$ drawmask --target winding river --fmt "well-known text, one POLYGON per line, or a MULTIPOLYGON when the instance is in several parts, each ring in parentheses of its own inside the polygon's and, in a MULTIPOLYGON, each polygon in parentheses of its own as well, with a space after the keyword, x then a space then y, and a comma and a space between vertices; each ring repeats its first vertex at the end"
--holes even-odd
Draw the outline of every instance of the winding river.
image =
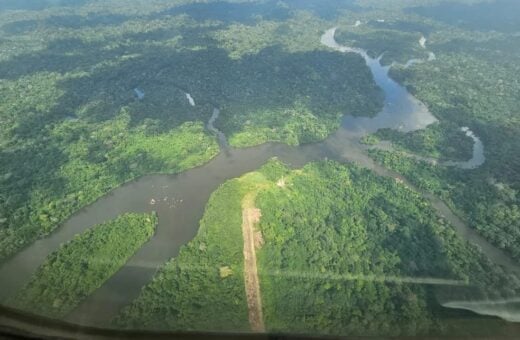
MULTIPOLYGON (((362 56, 371 70, 376 83, 385 93, 384 107, 378 115, 372 118, 345 116, 340 128, 323 142, 295 147, 274 143, 269 143, 250 148, 240 149, 227 148, 205 165, 174 175, 155 175, 145 176, 120 187, 74 215, 60 228, 48 237, 37 241, 3 264, 0 270, 0 301, 14 294, 19 287, 26 283, 48 255, 65 242, 94 225, 116 217, 124 212, 158 212, 159 222, 156 233, 126 264, 68 316, 67 320, 84 325, 109 326, 108 321, 123 307, 136 298, 142 287, 150 281, 159 266, 178 254, 180 247, 188 242, 196 235, 203 212, 210 195, 217 187, 227 180, 257 169, 269 159, 275 156, 294 167, 300 167, 309 162, 326 158, 352 162, 373 170, 379 175, 401 179, 411 188, 417 190, 401 176, 377 164, 367 155, 366 150, 359 142, 359 138, 381 128, 390 128, 406 131, 421 129, 436 121, 424 105, 388 76, 389 67, 380 65, 379 59, 370 58, 365 51, 339 45, 334 39, 335 31, 333 27, 322 36, 321 42, 328 47, 342 53, 353 52, 362 56)), ((429 194, 423 193, 440 215, 450 222, 461 237, 479 246, 491 260, 512 270, 518 270, 518 265, 467 226, 441 201, 429 194)), ((212 125, 218 119, 219 109, 215 108, 206 128, 216 134, 222 147, 227 145, 225 136, 212 125)))

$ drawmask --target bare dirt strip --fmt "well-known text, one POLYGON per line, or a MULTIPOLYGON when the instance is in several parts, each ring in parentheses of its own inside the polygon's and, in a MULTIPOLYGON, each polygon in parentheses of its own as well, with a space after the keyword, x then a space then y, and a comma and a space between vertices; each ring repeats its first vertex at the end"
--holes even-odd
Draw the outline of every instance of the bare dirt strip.
POLYGON ((244 244, 243 250, 244 258, 244 278, 248 309, 248 313, 250 325, 253 332, 265 332, 265 328, 263 320, 262 303, 257 267, 255 243, 258 245, 258 234, 255 230, 254 225, 259 222, 261 215, 261 211, 254 206, 254 195, 246 195, 243 200, 242 205, 242 229, 244 244))

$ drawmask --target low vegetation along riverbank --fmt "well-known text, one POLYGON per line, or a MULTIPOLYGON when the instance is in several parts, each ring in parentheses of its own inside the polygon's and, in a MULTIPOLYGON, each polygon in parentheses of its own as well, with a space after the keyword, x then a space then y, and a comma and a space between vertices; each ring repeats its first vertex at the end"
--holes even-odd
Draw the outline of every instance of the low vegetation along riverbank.
POLYGON ((65 122, 54 130, 52 139, 44 143, 36 142, 30 147, 34 152, 38 148, 37 156, 25 159, 22 153, 12 150, 3 150, 2 159, 7 163, 2 163, 10 176, 9 180, 2 181, 0 185, 8 201, 2 201, 0 208, 7 217, 8 227, 0 228, 0 262, 38 238, 49 234, 72 214, 122 184, 145 174, 154 173, 176 173, 205 163, 219 153, 219 147, 215 140, 204 131, 203 122, 188 122, 166 133, 150 133, 138 128, 132 128, 131 118, 123 112, 119 117, 112 120, 94 124, 83 122, 65 122))
POLYGON ((219 187, 211 196, 206 206, 197 236, 180 250, 179 255, 163 266, 156 275, 151 283, 144 287, 139 297, 129 306, 122 311, 115 321, 116 326, 135 329, 227 331, 247 331, 249 327, 248 313, 244 283, 244 267, 242 229, 242 197, 254 187, 248 181, 234 179, 219 187))
POLYGON ((75 238, 50 255, 34 275, 29 283, 7 301, 8 305, 24 310, 56 318, 64 317, 82 301, 114 274, 144 243, 153 236, 157 220, 156 214, 125 214, 116 219, 96 226, 75 238))

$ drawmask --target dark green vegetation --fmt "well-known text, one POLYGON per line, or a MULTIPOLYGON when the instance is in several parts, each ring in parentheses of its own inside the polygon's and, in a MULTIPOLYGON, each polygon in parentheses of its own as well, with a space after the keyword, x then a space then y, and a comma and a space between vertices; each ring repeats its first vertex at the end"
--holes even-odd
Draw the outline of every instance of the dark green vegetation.
POLYGON ((436 215, 426 202, 415 193, 396 181, 379 177, 369 171, 332 162, 308 164, 302 171, 293 171, 285 175, 286 187, 272 186, 258 195, 257 206, 263 211, 260 226, 265 243, 259 254, 259 263, 265 320, 270 331, 345 334, 412 334, 448 331, 443 314, 437 307, 437 300, 494 294, 504 294, 512 296, 519 291, 518 279, 503 273, 474 248, 460 241, 450 226, 436 215), (461 281, 464 286, 459 288, 420 284, 408 284, 405 280, 432 278, 461 281))
POLYGON ((391 141, 394 146, 398 149, 423 156, 436 158, 442 160, 469 160, 472 156, 474 142, 471 138, 465 135, 455 123, 441 123, 437 123, 430 125, 425 129, 408 133, 404 133, 390 129, 381 129, 374 134, 365 138, 363 142, 370 144, 377 143, 378 140, 384 140, 391 141))
MULTIPOLYGON (((411 160, 396 153, 374 152, 378 160, 413 179, 415 183, 440 195, 452 205, 472 226, 495 244, 517 258, 520 253, 520 194, 520 122, 518 112, 518 99, 520 95, 520 85, 515 75, 519 74, 520 44, 518 37, 520 14, 518 1, 500 0, 495 2, 463 1, 442 2, 430 1, 416 2, 416 7, 406 8, 399 2, 368 2, 363 13, 363 24, 356 28, 350 27, 356 18, 354 14, 344 17, 338 40, 371 50, 373 46, 387 46, 383 61, 389 65, 393 60, 402 63, 410 57, 423 58, 426 52, 435 52, 436 59, 407 68, 393 67, 390 71, 391 76, 404 85, 419 99, 425 103, 441 122, 424 130, 405 134, 388 130, 380 131, 373 136, 365 137, 363 142, 373 144, 382 139, 390 140, 400 149, 443 159, 468 159, 470 140, 457 131, 458 127, 467 126, 484 142, 486 163, 476 170, 462 171, 453 167, 446 169, 411 160), (427 38, 426 48, 422 49, 417 41, 421 34, 427 38), (387 35, 391 35, 393 43, 389 45, 387 35)), ((371 55, 377 55, 384 50, 374 50, 371 55)))
MULTIPOLYGON (((520 259, 520 119, 518 105, 520 94, 520 84, 517 76, 520 72, 520 41, 518 36, 520 19, 519 3, 515 1, 501 0, 494 2, 465 1, 443 2, 429 5, 425 2, 409 9, 395 3, 391 5, 382 2, 366 14, 370 19, 383 18, 385 23, 372 22, 359 28, 376 39, 370 32, 383 27, 396 35, 411 31, 423 34, 428 38, 425 51, 435 52, 436 60, 414 65, 407 69, 397 67, 390 70, 391 76, 404 85, 419 99, 425 103, 433 114, 440 120, 440 124, 422 131, 406 134, 389 131, 381 131, 376 134, 380 139, 388 139, 402 148, 425 155, 446 158, 467 158, 469 140, 456 133, 457 127, 467 126, 483 141, 486 160, 485 164, 475 170, 465 171, 454 168, 443 168, 408 159, 396 153, 373 152, 383 164, 403 173, 422 188, 434 192, 442 197, 474 228, 500 248, 507 250, 515 259, 520 259)), ((343 37, 350 36, 344 28, 343 37)), ((420 47, 416 41, 412 41, 415 47, 420 47)), ((403 40, 402 45, 411 43, 403 40)))
POLYGON ((513 0, 496 0, 491 2, 481 1, 474 1, 474 3, 467 1, 462 3, 445 1, 431 6, 420 6, 407 8, 405 12, 418 14, 444 23, 465 29, 480 31, 495 31, 512 33, 520 31, 520 23, 518 19, 520 11, 520 2, 513 0))
MULTIPOLYGON (((374 115, 380 106, 382 97, 378 90, 372 85, 371 76, 362 59, 354 55, 348 57, 335 53, 325 52, 295 53, 286 58, 278 59, 272 57, 273 51, 262 51, 253 58, 245 57, 242 62, 251 59, 256 59, 252 64, 258 63, 258 58, 272 65, 269 70, 255 75, 255 81, 250 84, 248 93, 244 94, 248 100, 236 100, 222 108, 233 115, 230 119, 225 119, 220 125, 223 131, 230 136, 230 144, 236 146, 248 146, 260 144, 269 141, 280 141, 293 145, 318 141, 327 137, 330 133, 338 128, 341 115, 345 113, 356 115, 374 115), (269 102, 267 110, 264 105, 269 102)), ((253 76, 243 68, 242 76, 249 77, 253 76)))
POLYGON ((321 140, 337 128, 341 114, 374 115, 380 106, 382 98, 361 58, 320 50, 319 37, 328 24, 315 14, 316 8, 303 11, 309 4, 261 2, 214 2, 194 3, 179 1, 132 2, 114 0, 101 3, 93 1, 50 1, 43 11, 27 3, 5 2, 6 9, 29 9, 25 11, 1 11, 0 16, 0 120, 2 127, 0 134, 0 262, 26 245, 51 232, 73 213, 123 183, 148 173, 175 173, 203 164, 219 153, 216 139, 203 128, 215 105, 222 109, 216 126, 227 134, 233 146, 248 146, 273 141, 297 144, 321 140), (197 106, 190 106, 184 92, 190 92, 197 106), (136 99, 135 88, 145 92, 142 100, 136 99))
POLYGON ((60 6, 71 6, 83 4, 87 0, 41 0, 37 1, 31 0, 4 0, 0 5, 0 10, 43 10, 49 7, 60 6))
POLYGON ((178 257, 165 265, 132 305, 123 310, 116 320, 118 326, 142 329, 225 330, 248 330, 247 309, 244 290, 241 224, 241 202, 246 194, 257 192, 256 206, 261 209, 262 217, 259 225, 265 244, 257 252, 265 323, 268 331, 296 333, 343 334, 412 334, 450 331, 446 315, 438 307, 438 300, 504 296, 512 296, 520 291, 518 279, 503 272, 487 260, 477 249, 462 242, 447 223, 438 217, 420 196, 393 180, 379 177, 367 170, 331 162, 312 163, 299 170, 291 170, 277 161, 271 161, 258 171, 225 183, 212 196, 207 206, 198 236, 182 249, 178 257), (220 273, 223 267, 230 267, 232 275, 225 277, 220 273), (455 281, 462 286, 456 288, 448 284, 455 281), (278 181, 283 178, 285 185, 280 185, 278 181))
POLYGON ((432 192, 440 197, 469 222, 469 224, 490 241, 498 247, 505 250, 516 259, 520 259, 520 230, 519 226, 520 216, 520 209, 517 194, 517 190, 501 181, 491 178, 483 179, 481 171, 475 170, 470 171, 453 168, 436 167, 428 163, 412 159, 397 152, 390 152, 371 150, 371 156, 386 167, 401 173, 415 185, 424 190, 432 192))
POLYGON ((145 287, 132 305, 123 310, 114 323, 121 327, 141 329, 155 329, 215 331, 245 331, 249 329, 246 298, 244 289, 243 266, 242 213, 241 202, 244 195, 254 189, 257 182, 265 181, 262 176, 254 173, 243 178, 229 181, 213 193, 207 205, 197 237, 181 249, 179 255, 161 268, 151 283, 145 287), (221 270, 231 269, 231 276, 221 275, 221 270))
POLYGON ((362 25, 356 28, 351 27, 345 28, 340 28, 336 36, 337 42, 343 45, 359 47, 365 49, 370 56, 374 58, 382 55, 382 64, 391 64, 393 60, 399 63, 404 63, 412 58, 428 58, 427 52, 419 46, 418 42, 421 36, 420 32, 405 32, 397 30, 384 29, 380 28, 371 28, 371 26, 362 25))
POLYGON ((6 303, 20 309, 52 317, 61 317, 65 316, 116 272, 154 233, 158 218, 153 214, 125 214, 113 220, 96 226, 75 238, 50 255, 34 275, 30 282, 6 303))

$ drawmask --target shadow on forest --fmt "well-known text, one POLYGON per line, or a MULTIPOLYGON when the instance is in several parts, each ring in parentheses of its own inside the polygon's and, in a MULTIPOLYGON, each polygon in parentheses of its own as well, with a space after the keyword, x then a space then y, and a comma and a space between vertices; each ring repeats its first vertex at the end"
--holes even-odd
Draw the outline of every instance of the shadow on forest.
MULTIPOLYGON (((77 29, 101 26, 115 26, 134 19, 145 19, 154 20, 173 15, 187 15, 193 19, 199 21, 211 20, 221 22, 226 25, 234 23, 239 23, 251 25, 256 23, 260 20, 271 20, 281 21, 289 19, 293 10, 308 10, 325 19, 332 19, 338 15, 339 11, 347 9, 357 11, 362 9, 351 0, 331 0, 318 2, 311 0, 287 0, 283 2, 273 0, 265 2, 233 3, 222 1, 207 3, 195 3, 177 6, 150 15, 133 17, 116 14, 90 14, 86 16, 74 15, 54 15, 44 20, 22 20, 6 24, 1 28, 5 34, 12 35, 29 33, 43 27, 53 29, 60 28, 77 29)), ((67 1, 57 2, 65 4, 71 2, 75 5, 83 5, 88 0, 67 1)), ((44 2, 37 6, 33 6, 35 10, 40 10, 50 6, 44 2)), ((14 2, 8 9, 24 9, 23 5, 14 6, 14 2)), ((28 5, 34 3, 28 1, 28 5)))
POLYGON ((161 17, 165 15, 174 15, 185 14, 198 21, 213 20, 228 23, 236 22, 248 24, 254 23, 260 18, 264 20, 285 20, 289 18, 290 14, 288 9, 277 5, 275 1, 260 3, 253 3, 249 2, 239 3, 232 3, 223 1, 208 3, 193 3, 179 6, 157 13, 155 17, 161 17))
MULTIPOLYGON (((9 216, 9 212, 13 211, 34 199, 33 194, 53 196, 57 193, 61 192, 66 183, 66 179, 52 175, 58 172, 61 165, 66 163, 68 157, 56 146, 52 146, 34 143, 16 150, 2 150, 0 153, 0 167, 4 174, 10 174, 9 180, 2 183, 2 194, 0 194, 0 215, 9 216), (46 178, 44 184, 38 180, 40 178, 46 178)), ((17 214, 11 218, 20 219, 27 218, 32 211, 26 208, 21 210, 17 210, 17 214)))
MULTIPOLYGON (((370 83, 371 77, 361 58, 320 51, 289 54, 279 47, 269 47, 254 55, 245 56, 239 60, 230 59, 226 51, 215 46, 216 44, 206 33, 214 28, 188 28, 174 31, 164 30, 123 35, 121 41, 132 41, 108 50, 103 42, 86 43, 78 39, 67 39, 50 42, 44 51, 19 56, 15 59, 0 63, 0 78, 15 79, 40 72, 51 72, 66 73, 74 70, 88 72, 88 76, 62 81, 60 87, 64 94, 53 110, 53 115, 46 115, 46 124, 51 123, 53 119, 63 119, 69 116, 76 116, 78 108, 94 102, 82 117, 96 122, 113 118, 124 105, 138 106, 147 113, 136 113, 132 117, 133 123, 139 124, 146 119, 160 119, 163 129, 169 129, 185 121, 200 118, 206 119, 208 113, 201 117, 184 112, 172 117, 175 108, 160 106, 161 98, 166 98, 180 88, 191 93, 199 101, 207 101, 223 105, 222 99, 242 102, 248 97, 257 105, 274 104, 279 107, 291 107, 296 97, 309 98, 310 109, 317 110, 327 105, 337 106, 341 104, 341 92, 345 90, 345 85, 336 83, 341 78, 346 84, 360 82, 370 83), (156 44, 152 49, 148 45, 150 41, 159 43, 176 36, 180 37, 179 47, 186 50, 177 51, 156 44), (141 102, 135 101, 133 90, 137 86, 146 92, 146 98, 141 102), (350 65, 366 71, 354 73, 348 71, 350 65), (116 61, 114 66, 98 66, 109 60, 116 61), (134 55, 137 57, 124 60, 118 59, 123 55, 134 55), (146 104, 152 104, 153 110, 145 109, 146 104), (203 49, 191 51, 192 46, 203 49)), ((33 126, 39 122, 31 117, 29 126, 39 132, 44 126, 33 126)), ((364 96, 359 90, 357 96, 364 96)))
POLYGON ((0 62, 0 78, 7 79, 16 79, 24 76, 28 76, 40 72, 53 72, 66 73, 79 68, 86 69, 104 60, 108 60, 119 55, 123 52, 123 48, 110 50, 104 49, 104 44, 102 42, 85 44, 82 40, 73 38, 50 41, 45 50, 21 55, 6 61, 0 62))
MULTIPOLYGON (((493 157, 488 157, 483 165, 472 173, 462 172, 459 181, 473 183, 475 184, 466 187, 471 190, 476 189, 481 189, 483 185, 481 182, 483 177, 499 179, 500 182, 508 183, 515 191, 520 191, 520 160, 520 153, 516 150, 520 144, 520 128, 512 124, 506 124, 499 122, 488 121, 484 122, 479 122, 471 128, 475 131, 486 146, 486 152, 493 155, 493 157)), ((464 195, 460 193, 461 198, 459 202, 464 202, 464 195)), ((496 194, 497 192, 489 190, 488 195, 496 194)), ((504 201, 503 196, 499 201, 504 201)), ((473 197, 473 194, 465 197, 473 197)), ((468 209, 468 211, 474 211, 474 209, 468 209)), ((461 114, 460 110, 456 113, 461 114)), ((474 201, 478 204, 479 200, 474 201)))
POLYGON ((51 7, 56 7, 60 6, 67 7, 80 6, 86 3, 89 0, 37 0, 39 1, 31 0, 4 0, 0 2, 0 10, 42 10, 51 7))
POLYGON ((343 10, 347 10, 359 12, 364 9, 355 3, 357 2, 353 0, 327 0, 323 1, 307 0, 285 0, 284 3, 286 3, 290 9, 297 10, 306 10, 310 11, 324 19, 333 19, 337 17, 343 10))
POLYGON ((428 24, 417 22, 398 21, 392 22, 385 21, 383 22, 371 20, 369 23, 372 27, 380 29, 387 29, 400 31, 402 32, 415 33, 419 32, 426 36, 427 36, 434 31, 434 27, 428 24))
POLYGON ((290 16, 289 8, 277 6, 277 2, 273 1, 262 3, 231 3, 223 1, 209 3, 194 3, 185 5, 175 6, 159 12, 143 16, 130 16, 115 14, 90 14, 86 16, 74 15, 54 15, 44 20, 25 20, 9 23, 2 26, 3 33, 12 35, 28 33, 43 27, 49 29, 64 28, 73 29, 90 28, 100 26, 115 26, 134 19, 153 20, 161 19, 168 16, 187 15, 193 19, 199 21, 204 21, 209 20, 221 22, 227 25, 232 23, 255 24, 259 19, 268 20, 287 20, 290 16))
POLYGON ((110 15, 94 14, 90 14, 86 16, 74 15, 54 15, 44 20, 23 20, 10 23, 1 27, 4 33, 11 35, 30 33, 42 27, 49 29, 57 29, 61 28, 74 29, 79 29, 89 27, 120 25, 131 18, 123 15, 108 14, 110 15))
MULTIPOLYGON (((318 115, 328 111, 341 112, 349 102, 371 102, 369 95, 373 89, 373 82, 369 70, 359 56, 320 51, 289 53, 278 47, 269 47, 256 54, 245 56, 241 59, 231 59, 226 50, 216 47, 216 43, 205 33, 215 27, 197 29, 190 27, 174 31, 159 30, 147 33, 125 34, 121 40, 128 42, 110 49, 100 42, 87 43, 78 39, 66 39, 50 42, 45 50, 20 56, 0 63, 0 78, 13 79, 45 72, 67 73, 73 71, 85 71, 86 75, 57 81, 58 89, 63 92, 51 109, 41 112, 36 109, 30 114, 19 115, 10 133, 26 145, 24 151, 16 155, 1 154, 2 160, 24 168, 24 172, 13 171, 13 183, 22 180, 28 182, 18 188, 26 188, 23 198, 27 199, 35 192, 56 193, 49 196, 56 197, 61 191, 56 186, 63 186, 60 178, 42 180, 45 174, 54 174, 68 162, 65 148, 47 145, 51 127, 73 117, 87 123, 98 123, 113 119, 125 108, 131 118, 130 125, 144 127, 146 133, 155 134, 169 131, 187 121, 207 121, 211 113, 211 105, 245 107, 253 111, 293 108, 296 99, 303 99, 307 107, 318 115), (163 41, 176 36, 182 37, 177 49, 159 45, 163 41), (197 103, 197 107, 190 107, 183 91, 190 92, 197 103), (137 86, 146 93, 142 101, 136 99, 133 91, 137 86), (119 59, 122 55, 133 55, 133 58, 119 59), (150 48, 150 41, 160 43, 150 48)), ((90 133, 86 125, 72 122, 73 131, 64 144, 69 145, 81 138, 89 138, 90 133)), ((228 132, 242 128, 242 122, 236 120, 224 109, 218 123, 228 132)), ((104 154, 103 149, 96 151, 96 147, 107 148, 102 145, 90 145, 88 152, 104 154)), ((101 158, 85 159, 93 164, 105 161, 101 158)), ((40 86, 54 86, 51 81, 40 86)))
MULTIPOLYGON (((382 240, 382 244, 389 249, 394 249, 398 253, 400 258, 409 260, 402 263, 403 269, 408 274, 412 276, 423 277, 450 277, 451 273, 446 269, 449 268, 443 255, 443 248, 442 241, 434 232, 431 228, 417 228, 413 234, 404 228, 410 221, 419 221, 422 217, 417 215, 417 211, 410 211, 405 209, 381 194, 371 199, 367 205, 367 214, 373 218, 377 219, 380 215, 379 210, 383 211, 386 216, 393 216, 395 225, 401 230, 390 233, 386 230, 371 229, 373 224, 369 224, 369 232, 373 235, 383 235, 388 234, 387 238, 382 240), (417 240, 431 240, 431 242, 426 244, 417 240), (376 207, 372 212, 372 207, 376 207)), ((385 228, 389 227, 388 222, 383 220, 374 225, 385 228)))
POLYGON ((159 15, 170 14, 186 14, 198 21, 209 20, 219 20, 227 23, 238 22, 245 24, 252 24, 260 18, 264 20, 285 20, 289 18, 292 10, 308 10, 325 19, 331 19, 337 16, 339 11, 346 9, 356 11, 363 10, 352 0, 327 0, 323 1, 307 0, 286 0, 284 1, 272 0, 267 2, 245 3, 231 3, 224 1, 209 3, 196 3, 179 6, 160 13, 159 15))
MULTIPOLYGON (((348 57, 331 52, 318 51, 288 54, 279 47, 267 48, 255 55, 250 55, 238 60, 230 59, 225 50, 209 46, 202 50, 176 52, 166 48, 155 48, 148 53, 143 53, 137 58, 124 61, 111 68, 106 68, 85 78, 65 80, 60 86, 66 93, 63 100, 58 106, 63 113, 73 112, 79 107, 97 100, 100 104, 91 107, 83 118, 99 121, 113 118, 118 113, 120 106, 129 105, 139 110, 130 110, 133 125, 139 125, 145 120, 156 119, 167 130, 196 118, 206 120, 210 112, 194 117, 192 112, 180 112, 174 107, 165 106, 160 103, 170 95, 176 93, 182 89, 192 94, 198 103, 215 103, 220 106, 237 104, 249 104, 253 108, 269 110, 277 108, 292 107, 297 98, 306 98, 308 106, 314 112, 329 107, 338 107, 342 105, 342 92, 354 87, 355 81, 370 84, 370 76, 367 72, 349 73, 351 64, 363 69, 362 61, 354 56, 348 57), (137 86, 147 94, 143 101, 133 100, 133 89, 137 86), (338 79, 342 79, 346 83, 338 85, 338 79), (104 107, 108 101, 112 103, 109 107, 104 107)), ((364 95, 361 90, 355 92, 359 97, 364 95)), ((226 112, 222 113, 221 120, 226 120, 226 112)), ((143 52, 137 46, 132 52, 143 52)))
POLYGON ((405 10, 410 13, 413 13, 446 23, 452 25, 468 29, 482 31, 490 31, 492 30, 504 32, 516 32, 520 31, 520 2, 516 0, 499 0, 492 2, 483 2, 475 4, 465 4, 445 2, 437 5, 426 7, 415 7, 405 10))
POLYGON ((434 44, 435 50, 453 54, 455 53, 466 54, 470 54, 493 64, 500 63, 507 65, 511 65, 512 59, 517 59, 520 54, 520 36, 509 36, 511 37, 497 38, 481 41, 476 41, 460 38, 454 39, 441 43, 434 44))
MULTIPOLYGON (((119 43, 114 47, 107 48, 110 42, 91 42, 87 43, 78 38, 68 38, 50 41, 45 50, 20 55, 15 58, 0 62, 0 79, 14 79, 40 72, 53 72, 66 73, 77 69, 87 71, 92 67, 99 63, 129 54, 141 54, 150 48, 144 44, 152 42, 160 42, 177 37, 181 38, 179 44, 185 48, 210 45, 215 45, 214 41, 207 37, 208 33, 222 26, 212 26, 201 28, 191 27, 169 30, 157 30, 149 32, 131 33, 122 34, 118 39, 119 43)), ((156 46, 152 49, 163 50, 167 49, 156 46)))

